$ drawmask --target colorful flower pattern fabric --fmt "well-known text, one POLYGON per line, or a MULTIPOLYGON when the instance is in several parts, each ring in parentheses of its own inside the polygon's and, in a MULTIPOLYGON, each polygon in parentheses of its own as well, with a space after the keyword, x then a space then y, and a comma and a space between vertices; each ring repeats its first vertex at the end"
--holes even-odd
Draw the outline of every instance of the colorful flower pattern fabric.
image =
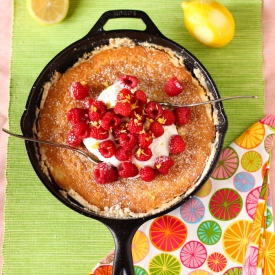
MULTIPOLYGON (((273 214, 269 189, 269 179, 268 175, 270 164, 270 156, 275 139, 274 117, 268 116, 255 123, 222 152, 217 165, 211 177, 197 193, 182 206, 166 215, 150 220, 140 227, 133 238, 132 247, 135 275, 157 275, 161 274, 170 275, 211 275, 215 274, 226 275, 254 275, 259 274, 268 275, 275 274, 275 239, 273 219, 273 214)), ((111 253, 88 274, 111 274, 114 252, 111 253)))

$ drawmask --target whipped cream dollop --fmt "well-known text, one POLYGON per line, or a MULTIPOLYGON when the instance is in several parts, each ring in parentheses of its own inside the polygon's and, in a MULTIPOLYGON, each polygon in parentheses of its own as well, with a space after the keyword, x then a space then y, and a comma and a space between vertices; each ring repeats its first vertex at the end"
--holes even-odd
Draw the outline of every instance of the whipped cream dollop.
MULTIPOLYGON (((106 104, 108 108, 110 108, 114 107, 117 101, 117 96, 120 91, 124 88, 119 82, 117 82, 112 85, 107 87, 106 89, 101 92, 97 99, 98 100, 102 101, 106 104)), ((132 90, 133 93, 136 90, 132 90)))
MULTIPOLYGON (((164 130, 164 134, 158 138, 154 138, 153 141, 149 146, 152 152, 152 156, 149 160, 145 161, 138 161, 133 155, 132 161, 139 169, 145 166, 149 166, 154 168, 154 163, 157 157, 162 156, 169 156, 169 141, 171 136, 179 134, 178 133, 176 126, 174 124, 167 126, 163 126, 164 130)), ((110 108, 114 107, 117 101, 117 96, 120 91, 124 88, 119 82, 117 82, 103 90, 96 100, 102 101, 110 108)), ((107 163, 111 164, 113 166, 118 167, 121 162, 114 156, 107 158, 103 157, 98 150, 98 146, 103 140, 98 140, 91 137, 82 140, 87 149, 100 160, 107 163)), ((105 140, 111 140, 116 144, 117 148, 119 145, 115 143, 115 139, 111 133, 109 133, 109 137, 105 140)), ((130 92, 134 92, 133 88, 130 92)))

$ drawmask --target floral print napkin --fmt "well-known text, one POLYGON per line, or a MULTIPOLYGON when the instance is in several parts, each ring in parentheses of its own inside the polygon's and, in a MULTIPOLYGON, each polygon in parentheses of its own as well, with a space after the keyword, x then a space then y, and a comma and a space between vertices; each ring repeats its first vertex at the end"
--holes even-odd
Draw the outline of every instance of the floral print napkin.
MULTIPOLYGON (((228 275, 252 275, 261 274, 268 275, 275 274, 275 239, 272 208, 269 188, 270 184, 269 177, 270 157, 275 140, 275 116, 267 116, 253 124, 222 152, 216 168, 208 181, 193 197, 180 207, 166 215, 151 220, 142 225, 136 233, 132 242, 132 251, 135 275, 157 275, 161 274, 170 275, 186 274, 191 275, 211 275, 215 274, 228 275)), ((112 274, 112 264, 115 252, 111 251, 89 274, 112 274)))

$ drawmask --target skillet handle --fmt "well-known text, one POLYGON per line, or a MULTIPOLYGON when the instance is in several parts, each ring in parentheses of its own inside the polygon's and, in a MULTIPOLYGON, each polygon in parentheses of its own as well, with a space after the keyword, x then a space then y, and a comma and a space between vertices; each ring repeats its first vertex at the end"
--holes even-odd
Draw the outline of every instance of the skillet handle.
POLYGON ((113 264, 113 268, 112 275, 135 275, 133 262, 132 255, 132 241, 135 234, 137 230, 145 221, 140 219, 134 220, 136 219, 130 220, 111 220, 104 219, 103 223, 108 227, 114 238, 115 244, 115 255, 113 264))
POLYGON ((154 35, 162 37, 164 37, 163 35, 156 26, 150 18, 145 12, 137 10, 111 10, 102 14, 102 15, 89 32, 85 37, 89 37, 108 32, 103 29, 103 28, 109 19, 122 18, 136 18, 141 19, 144 23, 146 27, 146 28, 143 32, 154 35))

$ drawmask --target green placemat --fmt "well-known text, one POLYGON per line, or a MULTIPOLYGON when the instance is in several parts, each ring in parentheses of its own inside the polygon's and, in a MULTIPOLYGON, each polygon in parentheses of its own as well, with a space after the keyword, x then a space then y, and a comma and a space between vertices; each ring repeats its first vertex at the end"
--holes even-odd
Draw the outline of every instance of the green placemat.
MULTIPOLYGON (((246 101, 242 100, 223 102, 229 121, 229 127, 225 142, 225 147, 249 126, 263 116, 264 98, 261 20, 261 0, 220 0, 232 13, 236 22, 236 31, 234 39, 228 46, 220 49, 211 49, 200 44, 191 37, 186 30, 183 23, 183 13, 180 6, 181 1, 168 0, 110 1, 70 0, 69 14, 63 22, 55 26, 47 27, 39 25, 30 17, 26 8, 26 1, 14 0, 14 15, 12 49, 9 121, 10 130, 20 133, 20 120, 31 87, 40 72, 52 57, 68 45, 86 35, 97 20, 105 11, 112 9, 133 9, 142 10, 146 12, 164 35, 182 45, 194 54, 206 67, 215 81, 222 97, 234 95, 257 95, 260 99, 246 101)), ((54 274, 67 275, 86 274, 114 245, 111 235, 107 229, 100 223, 76 213, 64 206, 51 195, 40 182, 33 170, 28 159, 23 142, 14 138, 10 138, 8 144, 6 205, 5 206, 5 232, 3 252, 4 265, 2 273, 6 275, 23 274, 54 274)), ((136 20, 126 19, 109 21, 105 28, 140 28, 141 24, 136 25, 136 20)))

